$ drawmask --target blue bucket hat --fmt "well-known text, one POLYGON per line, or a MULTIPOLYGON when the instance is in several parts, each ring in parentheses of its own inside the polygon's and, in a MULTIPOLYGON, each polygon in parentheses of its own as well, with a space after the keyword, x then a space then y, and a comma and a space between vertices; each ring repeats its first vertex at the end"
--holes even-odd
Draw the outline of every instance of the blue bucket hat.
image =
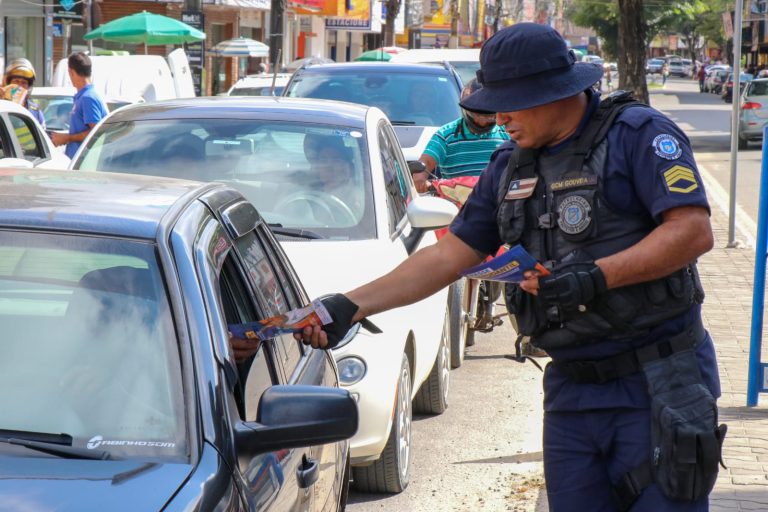
POLYGON ((460 103, 463 108, 474 111, 501 112, 510 112, 528 109, 573 96, 587 89, 601 79, 603 72, 601 65, 577 62, 574 53, 570 51, 561 35, 550 26, 531 23, 518 23, 496 33, 483 44, 480 55, 481 69, 477 71, 477 78, 483 87, 466 98, 460 103))

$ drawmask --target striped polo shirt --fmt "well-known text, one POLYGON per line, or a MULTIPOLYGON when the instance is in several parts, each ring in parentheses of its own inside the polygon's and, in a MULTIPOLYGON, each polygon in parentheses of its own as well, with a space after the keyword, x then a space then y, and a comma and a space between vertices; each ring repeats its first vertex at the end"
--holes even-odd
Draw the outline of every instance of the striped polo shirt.
POLYGON ((443 126, 436 131, 425 148, 424 153, 432 157, 437 163, 436 174, 442 178, 451 178, 461 176, 479 175, 488 164, 492 153, 503 143, 510 138, 501 126, 495 126, 490 132, 483 134, 473 134, 465 124, 462 117, 443 126))

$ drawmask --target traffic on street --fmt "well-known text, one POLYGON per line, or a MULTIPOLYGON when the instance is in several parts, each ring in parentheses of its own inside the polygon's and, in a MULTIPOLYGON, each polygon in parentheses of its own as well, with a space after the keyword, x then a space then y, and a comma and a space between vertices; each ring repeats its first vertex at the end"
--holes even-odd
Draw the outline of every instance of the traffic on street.
MULTIPOLYGON (((768 61, 757 49, 733 70, 732 44, 703 28, 690 35, 678 10, 659 12, 658 28, 624 10, 651 37, 635 50, 580 0, 567 9, 529 9, 460 3, 363 0, 336 2, 241 0, 142 2, 52 0, 41 10, 26 0, 0 1, 0 318, 0 511, 118 511, 421 512, 608 512, 738 510, 747 502, 768 506, 767 458, 750 444, 760 432, 732 402, 746 377, 732 366, 745 338, 735 302, 721 266, 738 260, 746 274, 756 265, 741 252, 722 252, 731 203, 735 204, 736 251, 754 250, 758 230, 763 127, 768 121, 768 61), (735 164, 731 159, 733 109, 739 114, 735 164)), ((720 6, 697 6, 697 19, 728 23, 720 6)))

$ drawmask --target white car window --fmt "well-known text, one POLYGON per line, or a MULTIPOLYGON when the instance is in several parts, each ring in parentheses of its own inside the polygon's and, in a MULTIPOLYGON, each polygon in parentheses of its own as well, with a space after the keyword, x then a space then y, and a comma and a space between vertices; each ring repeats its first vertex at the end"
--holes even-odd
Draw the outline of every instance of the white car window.
POLYGON ((395 233, 402 218, 405 216, 407 205, 410 200, 410 192, 405 178, 403 173, 404 171, 397 155, 397 147, 390 134, 385 130, 385 126, 381 125, 379 129, 379 139, 380 153, 383 167, 388 206, 390 234, 395 233))
POLYGON ((37 129, 32 121, 15 114, 8 114, 14 134, 23 152, 22 157, 27 160, 34 161, 41 158, 45 158, 45 153, 40 142, 40 138, 37 133, 37 129))

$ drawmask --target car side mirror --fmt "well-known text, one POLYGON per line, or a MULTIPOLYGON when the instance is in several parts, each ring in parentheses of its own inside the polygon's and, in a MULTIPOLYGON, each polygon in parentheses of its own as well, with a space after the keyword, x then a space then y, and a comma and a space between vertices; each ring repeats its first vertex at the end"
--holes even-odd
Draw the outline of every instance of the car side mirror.
POLYGON ((412 175, 416 173, 426 172, 426 167, 424 163, 418 160, 414 160, 416 161, 408 161, 408 167, 412 175))
POLYGON ((235 428, 235 442, 239 456, 252 456, 282 449, 304 447, 332 443, 350 438, 357 432, 359 419, 357 405, 348 391, 343 389, 317 386, 285 385, 276 385, 269 388, 263 393, 259 402, 256 422, 239 422, 235 428))
POLYGON ((449 225, 458 212, 457 206, 447 200, 440 198, 426 195, 428 196, 415 196, 407 206, 406 213, 412 228, 411 233, 405 238, 404 243, 408 254, 412 254, 418 246, 426 231, 443 228, 449 225))

